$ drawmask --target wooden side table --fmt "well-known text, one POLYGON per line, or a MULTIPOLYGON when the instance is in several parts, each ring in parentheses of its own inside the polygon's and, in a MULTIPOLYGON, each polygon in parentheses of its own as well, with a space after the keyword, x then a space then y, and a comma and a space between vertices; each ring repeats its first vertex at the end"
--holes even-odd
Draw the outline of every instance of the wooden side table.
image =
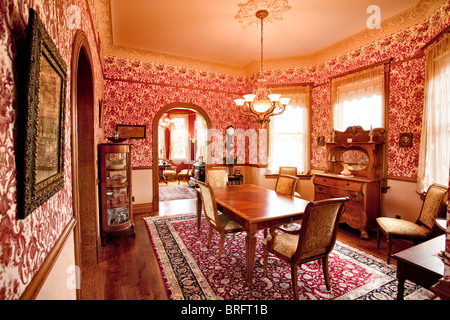
POLYGON ((397 253, 391 256, 397 260, 397 268, 398 290, 397 300, 404 300, 404 288, 405 280, 407 279, 425 288, 429 289, 443 277, 444 273, 444 261, 439 255, 445 248, 445 234, 437 237, 420 244, 397 253))

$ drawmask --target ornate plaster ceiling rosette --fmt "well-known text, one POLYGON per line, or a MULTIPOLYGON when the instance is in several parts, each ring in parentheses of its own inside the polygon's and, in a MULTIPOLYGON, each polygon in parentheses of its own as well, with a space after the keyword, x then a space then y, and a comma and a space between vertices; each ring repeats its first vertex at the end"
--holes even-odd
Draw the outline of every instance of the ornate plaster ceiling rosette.
POLYGON ((264 21, 265 24, 283 20, 283 16, 285 12, 291 9, 291 5, 290 7, 287 0, 250 0, 244 4, 238 4, 239 8, 238 14, 235 17, 243 27, 245 29, 260 26, 260 20, 255 15, 256 12, 263 9, 268 11, 269 13, 268 17, 264 21))

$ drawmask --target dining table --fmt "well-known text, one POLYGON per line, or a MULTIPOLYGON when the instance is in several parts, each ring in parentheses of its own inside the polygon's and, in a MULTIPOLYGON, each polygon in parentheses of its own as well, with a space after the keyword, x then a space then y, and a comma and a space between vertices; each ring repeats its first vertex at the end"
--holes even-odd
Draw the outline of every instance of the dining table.
MULTIPOLYGON (((246 229, 246 234, 245 241, 247 272, 246 281, 248 286, 252 288, 255 262, 256 246, 257 241, 255 236, 258 230, 264 230, 273 226, 287 224, 301 219, 307 205, 309 201, 300 198, 278 193, 273 190, 250 184, 245 184, 241 185, 231 185, 224 187, 215 187, 213 190, 218 210, 234 220, 246 229)), ((197 226, 200 233, 200 226, 202 210, 202 203, 200 193, 198 191, 197 222, 197 226)))

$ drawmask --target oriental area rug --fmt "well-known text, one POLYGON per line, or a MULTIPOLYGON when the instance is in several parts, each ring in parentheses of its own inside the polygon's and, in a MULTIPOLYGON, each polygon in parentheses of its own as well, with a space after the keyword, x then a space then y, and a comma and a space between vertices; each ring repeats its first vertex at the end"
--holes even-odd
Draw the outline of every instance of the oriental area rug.
MULTIPOLYGON (((262 230, 258 232, 253 286, 249 289, 246 284, 245 232, 226 236, 222 258, 218 260, 219 235, 215 231, 209 250, 206 246, 209 228, 206 219, 202 216, 201 233, 197 231, 196 217, 193 213, 175 216, 144 218, 153 248, 157 256, 170 299, 177 300, 290 300, 294 299, 291 279, 290 264, 269 253, 267 278, 263 276, 263 265, 262 230)), ((301 300, 395 300, 397 295, 396 269, 394 265, 387 265, 385 261, 337 241, 333 251, 329 257, 329 269, 331 290, 327 292, 321 266, 316 261, 304 264, 298 270, 299 294, 301 300)), ((426 300, 433 296, 431 292, 407 280, 405 286, 405 299, 414 300, 426 300)))
POLYGON ((183 186, 167 186, 165 187, 160 187, 159 190, 159 201, 168 201, 175 200, 188 199, 192 199, 196 197, 196 195, 192 191, 187 188, 183 186))

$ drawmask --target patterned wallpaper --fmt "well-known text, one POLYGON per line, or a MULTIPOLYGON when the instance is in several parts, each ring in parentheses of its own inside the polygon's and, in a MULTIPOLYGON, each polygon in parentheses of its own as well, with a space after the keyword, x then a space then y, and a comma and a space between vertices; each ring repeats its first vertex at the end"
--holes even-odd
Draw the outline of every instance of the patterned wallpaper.
MULTIPOLYGON (((1 0, 0 5, 0 299, 18 299, 45 259, 73 215, 72 200, 71 156, 70 95, 70 72, 73 38, 76 30, 68 28, 68 17, 67 8, 75 4, 80 10, 80 26, 87 35, 94 62, 95 91, 96 97, 101 96, 103 90, 102 73, 99 53, 97 52, 99 35, 97 30, 93 30, 90 15, 95 19, 95 13, 86 7, 87 2, 92 9, 94 2, 82 0, 1 0), (15 154, 16 119, 17 101, 17 83, 24 80, 17 78, 16 59, 18 52, 24 50, 29 9, 33 7, 40 17, 68 67, 68 77, 66 103, 67 108, 65 134, 65 179, 64 188, 24 220, 18 220, 16 216, 17 200, 15 154)), ((97 139, 102 135, 97 128, 97 139)))

